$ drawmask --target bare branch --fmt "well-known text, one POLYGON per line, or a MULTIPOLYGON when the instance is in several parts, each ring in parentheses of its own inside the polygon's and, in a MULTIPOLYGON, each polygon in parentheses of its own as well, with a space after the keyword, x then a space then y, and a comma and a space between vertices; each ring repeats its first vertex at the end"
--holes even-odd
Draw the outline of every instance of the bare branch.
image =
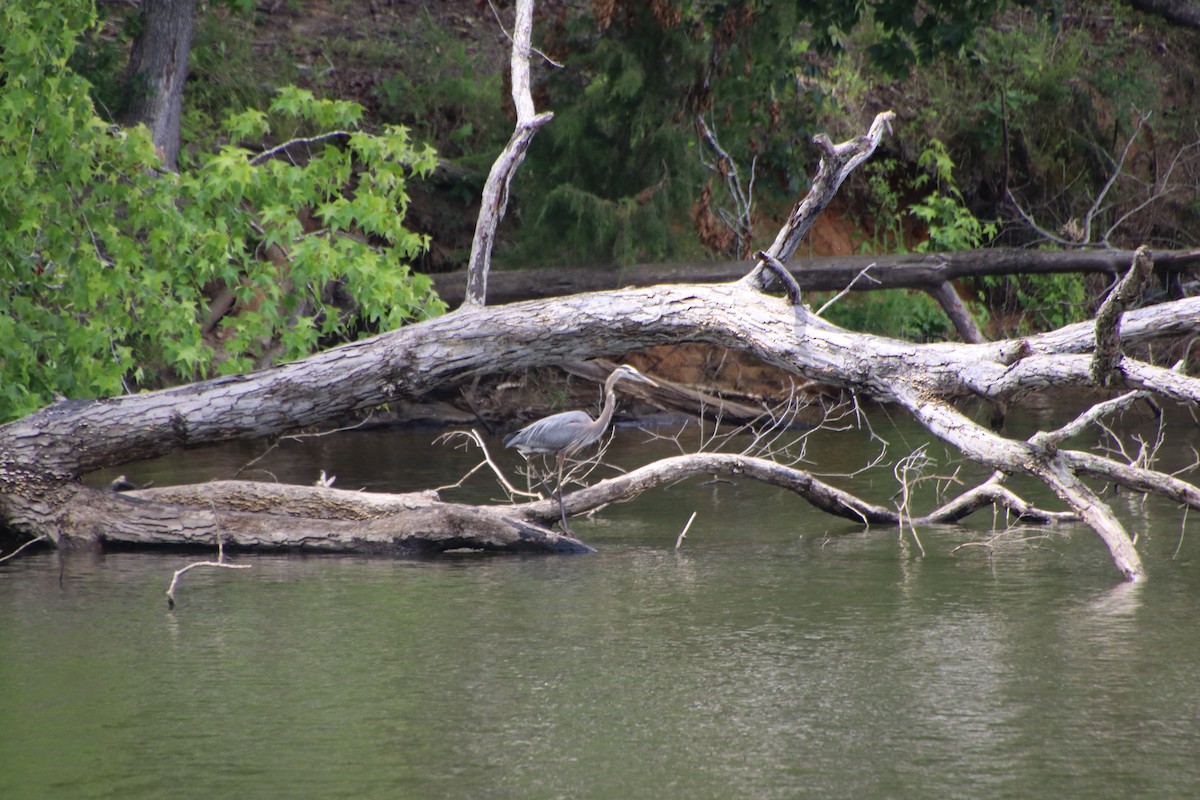
POLYGON ((351 132, 338 130, 311 137, 298 138, 290 140, 267 150, 250 159, 250 164, 256 166, 278 157, 286 157, 295 164, 290 152, 295 148, 306 147, 324 143, 335 143, 344 146, 351 138, 351 132))
POLYGON ((794 307, 802 305, 801 291, 795 279, 781 262, 765 251, 760 251, 757 255, 761 263, 771 270, 784 285, 789 303, 794 307))
POLYGON ((526 151, 538 129, 553 118, 552 112, 537 114, 531 92, 529 58, 531 50, 533 7, 533 0, 517 0, 516 18, 511 55, 512 94, 517 113, 517 123, 511 138, 494 163, 485 184, 468 267, 468 284, 464 306, 483 306, 486 302, 487 280, 496 231, 506 211, 510 182, 524 159, 526 151))
POLYGON ((1083 242, 1090 242, 1092 237, 1092 223, 1095 216, 1101 208, 1105 197, 1122 174, 1127 157, 1142 128, 1149 117, 1149 113, 1139 114, 1133 131, 1128 139, 1107 181, 1095 198, 1092 205, 1085 214, 1083 226, 1083 242))
POLYGON ((169 609, 175 609, 175 591, 182 576, 192 569, 203 567, 238 569, 248 569, 254 565, 248 564, 230 564, 225 561, 224 547, 223 542, 218 542, 218 561, 211 561, 193 562, 175 572, 166 594, 169 609))
MULTIPOLYGON (((505 36, 515 48, 517 44, 513 38, 505 27, 496 6, 492 0, 488 0, 489 6, 497 22, 505 36)), ((558 69, 565 69, 564 65, 556 61, 537 48, 529 47, 530 51, 536 54, 541 58, 549 65, 558 69)))
POLYGON ((475 466, 453 484, 437 487, 434 491, 439 493, 444 490, 460 487, 470 476, 484 466, 489 467, 510 498, 519 496, 534 498, 541 498, 539 494, 516 489, 507 479, 503 472, 493 460, 481 435, 475 430, 468 431, 452 431, 436 438, 433 444, 449 443, 456 444, 461 440, 474 444, 483 452, 484 460, 475 466))
POLYGON ((946 280, 927 292, 942 306, 963 341, 970 343, 983 343, 986 339, 952 284, 946 280))
MULTIPOLYGON (((823 153, 816 176, 806 197, 797 204, 771 246, 766 252, 782 263, 787 263, 819 215, 834 197, 844 179, 874 152, 895 116, 890 110, 877 115, 866 135, 835 145, 823 133, 812 140, 823 153)), ((769 267, 762 261, 742 280, 745 284, 761 291, 769 290, 772 282, 767 273, 769 267)))
POLYGON ((1158 177, 1156 190, 1152 192, 1142 201, 1117 218, 1105 232, 1102 238, 1103 243, 1108 246, 1112 236, 1125 221, 1155 202, 1176 191, 1177 187, 1171 187, 1170 182, 1172 175, 1186 153, 1200 146, 1200 139, 1179 149, 1172 158, 1166 170, 1158 177))
POLYGON ((851 280, 849 284, 826 302, 815 312, 815 316, 820 317, 830 307, 846 295, 858 283, 860 279, 865 279, 875 283, 880 283, 877 279, 867 274, 876 264, 872 263, 867 265, 851 280))
POLYGON ((1032 436, 1029 441, 1036 447, 1053 451, 1060 442, 1078 435, 1091 425, 1096 424, 1105 417, 1123 411, 1138 400, 1149 396, 1149 392, 1139 391, 1132 391, 1112 399, 1095 404, 1070 422, 1053 431, 1040 431, 1032 436))
POLYGON ((11 553, 0 558, 0 563, 12 559, 28 547, 36 543, 49 540, 48 535, 41 535, 23 543, 11 553))
POLYGON ((925 522, 942 524, 959 522, 981 508, 1000 506, 1014 513, 1019 520, 1043 524, 1078 521, 1078 515, 1071 512, 1053 512, 1037 508, 1002 485, 1004 473, 995 473, 988 481, 967 491, 936 509, 924 517, 925 522))
POLYGON ((697 515, 697 512, 693 511, 684 527, 681 531, 676 540, 675 547, 676 550, 680 549, 684 538, 689 530, 697 515))
POLYGON ((743 258, 748 254, 753 236, 753 188, 756 157, 751 163, 749 180, 747 188, 743 188, 736 165, 732 158, 721 146, 714 131, 699 114, 695 120, 703 141, 708 144, 716 156, 716 164, 701 160, 706 167, 724 179, 727 191, 735 206, 735 212, 731 215, 722 211, 720 215, 735 237, 736 257, 743 258))
POLYGON ((1145 574, 1131 539, 1110 508, 1077 478, 1071 463, 1060 453, 1039 450, 1029 443, 1013 441, 996 435, 974 422, 944 401, 933 399, 916 389, 902 388, 897 393, 897 398, 930 432, 956 447, 972 460, 1006 472, 1030 474, 1044 482, 1086 522, 1105 542, 1117 567, 1128 580, 1140 580, 1145 574))

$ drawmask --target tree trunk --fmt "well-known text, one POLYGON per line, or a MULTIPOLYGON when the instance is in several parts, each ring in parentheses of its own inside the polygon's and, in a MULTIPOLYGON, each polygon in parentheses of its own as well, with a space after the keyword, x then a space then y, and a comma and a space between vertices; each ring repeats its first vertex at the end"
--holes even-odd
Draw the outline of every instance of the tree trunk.
POLYGON ((123 120, 127 124, 143 123, 147 126, 160 153, 165 169, 176 171, 179 150, 183 91, 187 76, 196 0, 143 0, 142 28, 133 45, 127 75, 134 96, 123 120))
POLYGON ((1142 11, 1159 15, 1172 22, 1196 29, 1200 29, 1200 3, 1193 0, 1129 0, 1130 5, 1142 11))

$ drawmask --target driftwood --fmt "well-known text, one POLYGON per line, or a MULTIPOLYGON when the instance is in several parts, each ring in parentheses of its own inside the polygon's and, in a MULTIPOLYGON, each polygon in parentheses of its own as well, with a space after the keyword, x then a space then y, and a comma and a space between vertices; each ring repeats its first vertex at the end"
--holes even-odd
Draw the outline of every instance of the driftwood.
MULTIPOLYGON (((315 487, 280 487, 268 484, 212 484, 120 494, 85 488, 77 479, 88 471, 185 448, 241 438, 273 436, 491 373, 610 356, 657 344, 700 342, 746 351, 765 362, 857 397, 897 404, 967 459, 995 471, 993 477, 926 515, 869 504, 784 464, 744 455, 699 453, 666 460, 564 496, 565 508, 574 514, 632 497, 647 487, 693 473, 737 474, 770 482, 795 492, 823 511, 869 524, 952 522, 977 509, 998 504, 1031 521, 1050 522, 1071 514, 1100 535, 1122 575, 1133 581, 1145 574, 1132 538, 1084 479, 1096 478, 1140 492, 1156 492, 1200 510, 1200 488, 1178 477, 1063 445, 1069 436, 1140 396, 1194 405, 1200 402, 1200 380, 1129 356, 1132 347, 1200 331, 1200 299, 1184 299, 1127 311, 1122 294, 1099 320, 1021 339, 972 344, 916 344, 837 328, 797 300, 770 294, 781 275, 773 262, 786 262, 800 237, 852 168, 870 155, 886 130, 887 114, 878 116, 867 135, 838 145, 819 139, 823 155, 809 196, 799 203, 775 242, 740 280, 731 283, 655 285, 495 306, 470 303, 450 314, 253 373, 120 398, 60 402, 0 428, 0 523, 29 538, 44 536, 59 547, 113 543, 411 554, 462 548, 554 552, 587 550, 586 545, 544 527, 558 511, 550 501, 477 508, 442 502, 428 494, 387 497, 315 487), (960 397, 1005 402, 1046 387, 1097 387, 1100 382, 1123 394, 1112 402, 1087 408, 1067 425, 1022 440, 1005 437, 974 422, 953 405, 960 397), (1002 486, 1007 474, 1038 478, 1062 499, 1066 509, 1052 514, 1033 508, 1002 486)), ((1144 250, 1134 262, 1155 262, 1144 250)))

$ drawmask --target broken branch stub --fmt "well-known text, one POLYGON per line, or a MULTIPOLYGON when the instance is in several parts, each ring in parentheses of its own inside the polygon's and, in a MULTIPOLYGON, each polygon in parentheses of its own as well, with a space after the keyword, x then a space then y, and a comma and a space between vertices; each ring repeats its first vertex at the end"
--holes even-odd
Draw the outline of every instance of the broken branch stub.
POLYGON ((1098 386, 1111 386, 1121 381, 1118 368, 1122 353, 1120 344, 1119 329, 1124 311, 1144 290, 1153 269, 1153 262, 1149 250, 1143 245, 1136 250, 1130 268, 1111 291, 1098 310, 1095 321, 1095 349, 1091 366, 1091 378, 1098 386))
MULTIPOLYGON (((833 199, 845 178, 874 152, 895 116, 893 111, 884 111, 876 116, 867 134, 836 145, 823 133, 813 138, 813 142, 822 152, 817 173, 806 196, 794 207, 786 222, 766 252, 779 262, 786 264, 821 213, 833 199)), ((743 281, 759 291, 772 291, 776 278, 766 263, 760 260, 743 281)))

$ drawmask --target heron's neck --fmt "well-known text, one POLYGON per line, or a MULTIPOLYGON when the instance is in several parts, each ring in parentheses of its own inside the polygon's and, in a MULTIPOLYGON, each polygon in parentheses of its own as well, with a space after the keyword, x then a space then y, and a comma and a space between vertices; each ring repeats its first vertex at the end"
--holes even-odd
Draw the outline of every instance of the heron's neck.
POLYGON ((615 411, 616 399, 615 391, 610 384, 607 388, 604 404, 597 420, 600 430, 606 429, 612 418, 615 411))

